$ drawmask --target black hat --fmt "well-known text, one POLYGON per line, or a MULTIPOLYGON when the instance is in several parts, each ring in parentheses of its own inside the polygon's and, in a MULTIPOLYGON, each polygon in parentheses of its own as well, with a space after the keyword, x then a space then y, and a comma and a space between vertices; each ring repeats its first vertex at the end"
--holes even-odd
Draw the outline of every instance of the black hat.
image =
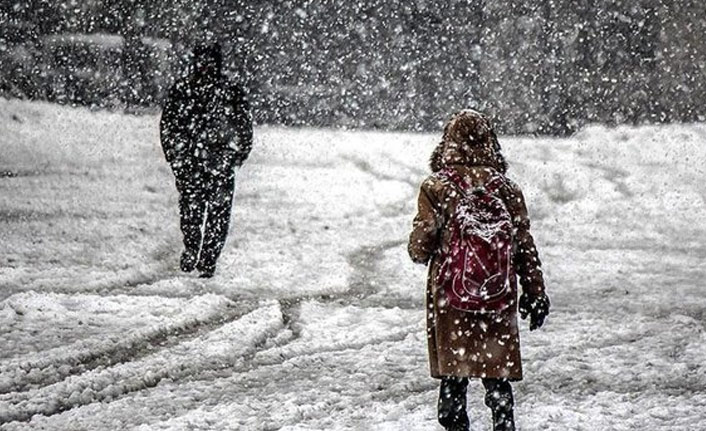
POLYGON ((193 62, 207 62, 211 61, 215 63, 217 70, 221 70, 222 66, 222 56, 221 45, 217 42, 213 42, 209 43, 201 43, 196 45, 193 50, 193 62))

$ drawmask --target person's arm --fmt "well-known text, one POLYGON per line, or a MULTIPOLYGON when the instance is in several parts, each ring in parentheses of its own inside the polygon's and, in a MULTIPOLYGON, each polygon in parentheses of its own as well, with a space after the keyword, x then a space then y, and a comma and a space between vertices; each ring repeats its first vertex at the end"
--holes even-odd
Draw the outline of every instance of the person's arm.
POLYGON ((519 187, 508 180, 505 192, 505 201, 513 220, 515 243, 514 266, 522 288, 522 293, 519 303, 519 309, 522 317, 531 316, 530 326, 531 330, 541 327, 549 312, 550 302, 545 290, 545 285, 539 255, 532 235, 530 231, 530 221, 523 194, 519 187))
POLYGON ((175 83, 170 89, 164 104, 160 120, 160 140, 167 162, 173 164, 177 158, 178 154, 186 149, 186 137, 181 125, 180 118, 183 114, 178 110, 183 108, 183 103, 179 102, 181 97, 180 93, 179 84, 175 83))
POLYGON ((248 157, 252 149, 253 139, 253 123, 250 105, 243 89, 236 84, 233 88, 233 95, 232 106, 234 114, 233 125, 235 129, 236 139, 236 145, 234 145, 236 151, 235 158, 236 165, 241 166, 248 157))
POLYGON ((519 277, 524 292, 533 296, 544 294, 545 288, 540 258, 532 235, 530 232, 530 221, 523 194, 519 187, 509 180, 505 195, 505 201, 512 217, 515 241, 515 247, 514 264, 516 272, 519 277))
POLYGON ((424 264, 428 263, 431 257, 436 251, 439 245, 439 241, 441 225, 441 217, 440 210, 437 199, 432 188, 433 179, 427 179, 421 186, 418 199, 418 211, 413 222, 413 228, 409 238, 408 249, 409 256, 415 263, 424 264))

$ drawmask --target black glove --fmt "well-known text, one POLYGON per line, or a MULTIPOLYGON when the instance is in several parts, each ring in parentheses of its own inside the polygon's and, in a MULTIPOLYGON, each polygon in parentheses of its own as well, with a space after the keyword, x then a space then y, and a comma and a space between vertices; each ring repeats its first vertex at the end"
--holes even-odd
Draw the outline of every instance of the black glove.
POLYGON ((530 318, 530 331, 540 328, 543 324, 545 319, 549 313, 550 303, 549 297, 545 294, 542 294, 538 296, 531 296, 525 293, 520 296, 519 303, 519 310, 522 319, 526 319, 529 314, 530 318))

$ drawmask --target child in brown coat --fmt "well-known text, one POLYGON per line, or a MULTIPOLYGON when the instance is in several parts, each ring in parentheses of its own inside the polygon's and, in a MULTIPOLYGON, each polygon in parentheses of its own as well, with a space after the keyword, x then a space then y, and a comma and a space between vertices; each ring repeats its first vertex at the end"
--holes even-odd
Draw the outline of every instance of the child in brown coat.
MULTIPOLYGON (((517 314, 518 305, 516 276, 522 286, 523 292, 519 299, 519 310, 522 318, 530 317, 530 331, 539 328, 548 314, 550 302, 545 290, 540 261, 530 230, 530 221, 520 187, 505 177, 507 166, 491 124, 486 116, 472 109, 456 113, 445 127, 442 141, 433 152, 431 159, 432 174, 422 183, 418 200, 418 213, 415 218, 408 249, 413 262, 429 265, 426 297, 428 346, 431 376, 441 380, 438 413, 439 422, 448 430, 468 430, 469 424, 465 406, 468 377, 481 378, 486 391, 485 403, 493 411, 494 431, 514 431, 513 398, 510 382, 522 380, 522 372, 517 314), (450 243, 454 241, 451 226, 464 200, 479 190, 494 195, 508 216, 509 236, 512 240, 507 278, 504 284, 507 298, 501 309, 472 311, 453 306, 453 298, 441 269, 451 256, 450 243)), ((472 213, 464 218, 475 218, 472 213)))

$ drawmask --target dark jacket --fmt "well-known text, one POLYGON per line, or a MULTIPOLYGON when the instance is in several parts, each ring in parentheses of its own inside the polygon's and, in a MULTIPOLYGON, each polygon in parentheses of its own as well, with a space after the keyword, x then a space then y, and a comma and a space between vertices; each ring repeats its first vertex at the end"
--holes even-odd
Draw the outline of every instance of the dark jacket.
POLYGON ((240 166, 247 158, 252 148, 253 134, 249 104, 241 87, 230 82, 219 71, 216 77, 206 85, 193 74, 177 81, 171 88, 164 106, 160 123, 160 137, 165 156, 177 175, 180 170, 209 169, 215 174, 230 174, 235 166, 240 166))

